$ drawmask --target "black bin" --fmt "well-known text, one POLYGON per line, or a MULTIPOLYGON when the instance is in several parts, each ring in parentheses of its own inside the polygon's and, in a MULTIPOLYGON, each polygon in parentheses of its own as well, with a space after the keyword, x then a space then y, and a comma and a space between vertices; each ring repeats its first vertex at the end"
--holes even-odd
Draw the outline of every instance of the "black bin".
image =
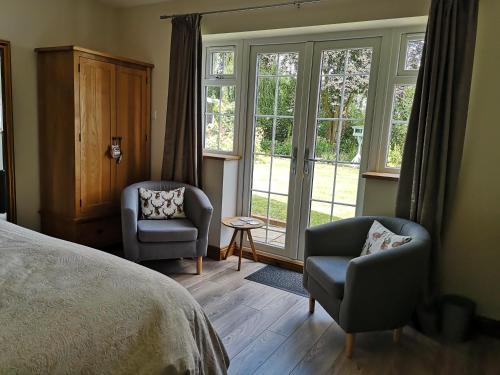
POLYGON ((469 336, 472 319, 475 312, 476 304, 471 300, 461 296, 453 295, 446 295, 442 297, 441 306, 441 332, 444 339, 451 342, 464 342, 469 336))

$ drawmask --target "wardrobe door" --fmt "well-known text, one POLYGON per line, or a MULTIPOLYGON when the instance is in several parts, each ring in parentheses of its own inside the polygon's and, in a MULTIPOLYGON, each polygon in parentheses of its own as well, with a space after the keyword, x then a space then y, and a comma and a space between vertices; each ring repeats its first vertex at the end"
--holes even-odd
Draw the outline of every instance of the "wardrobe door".
POLYGON ((116 163, 110 156, 109 151, 113 136, 116 132, 116 70, 115 65, 108 63, 80 57, 79 61, 80 65, 79 81, 80 93, 80 175, 77 168, 77 182, 79 176, 80 186, 80 206, 82 215, 91 215, 103 213, 109 213, 110 208, 117 205, 115 194, 116 178, 116 163))
POLYGON ((117 136, 121 137, 122 159, 117 168, 117 192, 118 196, 125 187, 136 182, 143 181, 149 179, 149 167, 148 138, 148 97, 147 70, 137 69, 117 66, 117 136))

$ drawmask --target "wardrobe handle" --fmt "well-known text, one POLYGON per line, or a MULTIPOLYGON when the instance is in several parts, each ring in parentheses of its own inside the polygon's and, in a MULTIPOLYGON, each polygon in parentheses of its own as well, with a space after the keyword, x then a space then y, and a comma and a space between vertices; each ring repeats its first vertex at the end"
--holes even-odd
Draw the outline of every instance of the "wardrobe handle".
POLYGON ((110 146, 110 155, 112 159, 115 159, 117 164, 121 162, 123 155, 123 153, 121 149, 121 145, 122 137, 112 137, 112 143, 110 146))

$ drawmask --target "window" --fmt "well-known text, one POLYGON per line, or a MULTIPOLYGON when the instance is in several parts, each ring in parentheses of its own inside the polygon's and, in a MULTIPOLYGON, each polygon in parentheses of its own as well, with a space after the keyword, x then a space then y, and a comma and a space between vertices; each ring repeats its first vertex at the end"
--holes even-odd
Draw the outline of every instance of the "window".
POLYGON ((389 129, 385 157, 384 170, 393 170, 401 168, 403 150, 407 132, 408 123, 414 99, 416 81, 421 60, 424 44, 424 35, 420 33, 418 34, 402 34, 400 40, 398 61, 396 73, 392 78, 392 82, 390 96, 390 116, 388 121, 389 129))
POLYGON ((226 153, 232 153, 235 148, 236 110, 237 96, 236 63, 235 59, 236 55, 236 51, 235 46, 224 46, 220 47, 206 47, 205 62, 204 97, 204 149, 208 151, 226 153))

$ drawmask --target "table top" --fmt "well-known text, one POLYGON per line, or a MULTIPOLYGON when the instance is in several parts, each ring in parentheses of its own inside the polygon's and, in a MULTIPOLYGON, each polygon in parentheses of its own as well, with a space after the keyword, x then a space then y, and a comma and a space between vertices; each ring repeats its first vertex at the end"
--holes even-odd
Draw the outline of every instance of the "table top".
POLYGON ((222 219, 222 224, 228 227, 236 229, 255 229, 260 228, 265 225, 263 221, 262 220, 251 217, 244 217, 236 216, 234 217, 227 217, 222 219), (254 224, 246 223, 246 221, 250 221, 255 222, 259 222, 254 224), (242 225, 238 225, 238 223, 242 223, 242 225))

